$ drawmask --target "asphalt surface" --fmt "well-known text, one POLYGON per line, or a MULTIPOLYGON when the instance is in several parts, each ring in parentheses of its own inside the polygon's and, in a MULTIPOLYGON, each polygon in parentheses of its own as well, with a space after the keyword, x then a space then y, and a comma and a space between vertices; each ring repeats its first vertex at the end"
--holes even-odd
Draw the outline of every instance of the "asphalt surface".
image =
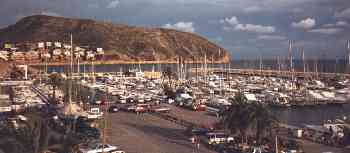
POLYGON ((203 127, 209 127, 219 121, 217 117, 210 115, 208 115, 206 111, 193 111, 189 109, 185 108, 178 107, 173 105, 166 104, 164 105, 170 108, 171 108, 170 115, 175 117, 179 119, 186 120, 184 121, 190 122, 203 127))
POLYGON ((187 136, 184 135, 185 128, 179 125, 163 119, 153 115, 149 114, 136 115, 135 113, 127 112, 118 112, 113 114, 109 114, 108 119, 110 122, 108 129, 107 136, 108 134, 107 140, 109 143, 117 146, 129 153, 194 153, 192 152, 201 153, 213 153, 215 152, 210 150, 206 147, 200 144, 199 150, 195 150, 193 145, 187 136))
POLYGON ((311 142, 306 140, 297 140, 301 142, 302 142, 301 145, 304 151, 304 152, 309 153, 350 153, 350 148, 338 148, 324 145, 316 143, 311 142))

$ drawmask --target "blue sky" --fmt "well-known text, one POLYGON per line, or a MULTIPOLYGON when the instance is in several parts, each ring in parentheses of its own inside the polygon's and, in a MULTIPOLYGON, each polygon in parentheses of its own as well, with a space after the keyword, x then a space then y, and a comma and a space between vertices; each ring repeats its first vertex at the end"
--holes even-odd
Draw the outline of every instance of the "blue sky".
POLYGON ((0 12, 1 16, 0 27, 5 27, 16 22, 19 18, 35 14, 43 14, 68 17, 81 18, 86 18, 138 26, 157 27, 172 28, 188 32, 192 32, 205 37, 230 51, 233 58, 248 58, 255 59, 262 55, 265 58, 273 58, 287 56, 288 40, 293 40, 295 47, 293 51, 294 55, 299 57, 299 48, 304 48, 306 58, 344 58, 345 52, 345 41, 350 38, 350 0, 24 0, 1 0, 0 5, 0 12))

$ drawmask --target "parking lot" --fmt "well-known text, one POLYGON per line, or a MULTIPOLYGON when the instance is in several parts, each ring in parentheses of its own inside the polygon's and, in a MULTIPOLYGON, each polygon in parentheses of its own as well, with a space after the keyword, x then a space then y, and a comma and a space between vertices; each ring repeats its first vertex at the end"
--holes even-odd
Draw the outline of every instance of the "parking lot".
POLYGON ((214 153, 214 151, 209 150, 204 146, 200 144, 199 150, 194 150, 195 146, 191 142, 188 137, 184 135, 185 128, 171 122, 150 114, 137 115, 133 113, 127 112, 118 112, 113 114, 109 114, 108 119, 110 122, 108 129, 107 135, 108 135, 107 139, 109 143, 118 146, 124 150, 129 153, 189 153, 193 152, 208 153, 214 153))

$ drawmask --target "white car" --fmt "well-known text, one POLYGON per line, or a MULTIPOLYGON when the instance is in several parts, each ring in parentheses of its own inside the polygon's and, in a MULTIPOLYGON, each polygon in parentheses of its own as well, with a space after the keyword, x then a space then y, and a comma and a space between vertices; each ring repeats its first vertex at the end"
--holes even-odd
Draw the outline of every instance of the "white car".
POLYGON ((230 136, 227 135, 227 134, 220 132, 209 132, 208 134, 207 132, 205 139, 204 137, 204 142, 205 142, 210 145, 220 144, 225 143, 229 143, 234 141, 234 138, 230 136))
POLYGON ((110 153, 125 153, 125 151, 119 150, 113 150, 115 151, 110 151, 110 153))
MULTIPOLYGON (((81 148, 80 151, 82 153, 102 153, 102 150, 107 153, 111 152, 119 151, 116 149, 119 149, 115 146, 111 146, 113 145, 106 144, 103 146, 104 145, 99 143, 97 144, 96 144, 86 148, 81 148)), ((115 152, 117 153, 119 152, 115 152)))

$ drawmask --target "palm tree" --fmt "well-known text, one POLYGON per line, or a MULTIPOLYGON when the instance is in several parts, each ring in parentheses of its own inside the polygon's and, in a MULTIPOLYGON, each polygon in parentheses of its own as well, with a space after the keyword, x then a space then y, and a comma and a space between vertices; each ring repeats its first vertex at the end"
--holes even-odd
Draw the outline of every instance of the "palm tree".
POLYGON ((242 137, 242 141, 243 143, 245 136, 246 138, 246 132, 250 124, 250 113, 249 106, 246 102, 243 96, 244 95, 238 94, 240 95, 235 96, 233 100, 232 99, 232 104, 230 108, 222 112, 222 119, 221 121, 226 129, 231 130, 229 131, 233 134, 240 134, 242 137))
POLYGON ((251 127, 252 131, 255 131, 255 137, 257 144, 260 144, 261 143, 261 139, 266 133, 271 132, 271 128, 276 122, 277 124, 277 119, 273 116, 272 115, 268 108, 264 105, 260 103, 252 103, 250 107, 251 115, 250 120, 251 118, 251 127))
POLYGON ((56 91, 57 87, 61 85, 62 83, 62 81, 60 75, 57 73, 53 73, 51 74, 50 74, 48 83, 51 85, 52 85, 53 89, 53 92, 52 101, 55 101, 56 99, 56 91))
POLYGON ((163 81, 162 79, 163 82, 165 77, 166 78, 168 79, 168 83, 170 86, 171 88, 173 83, 172 82, 174 76, 176 76, 176 74, 172 71, 171 67, 167 66, 169 67, 166 67, 163 71, 163 75, 162 73, 163 77, 163 81))
POLYGON ((232 101, 231 107, 223 112, 221 121, 226 129, 230 130, 231 134, 240 134, 242 137, 242 142, 247 142, 247 135, 248 131, 254 131, 253 135, 254 135, 257 143, 259 144, 262 136, 276 121, 269 111, 265 106, 260 103, 252 102, 254 103, 248 103, 242 94, 237 94, 232 101))

